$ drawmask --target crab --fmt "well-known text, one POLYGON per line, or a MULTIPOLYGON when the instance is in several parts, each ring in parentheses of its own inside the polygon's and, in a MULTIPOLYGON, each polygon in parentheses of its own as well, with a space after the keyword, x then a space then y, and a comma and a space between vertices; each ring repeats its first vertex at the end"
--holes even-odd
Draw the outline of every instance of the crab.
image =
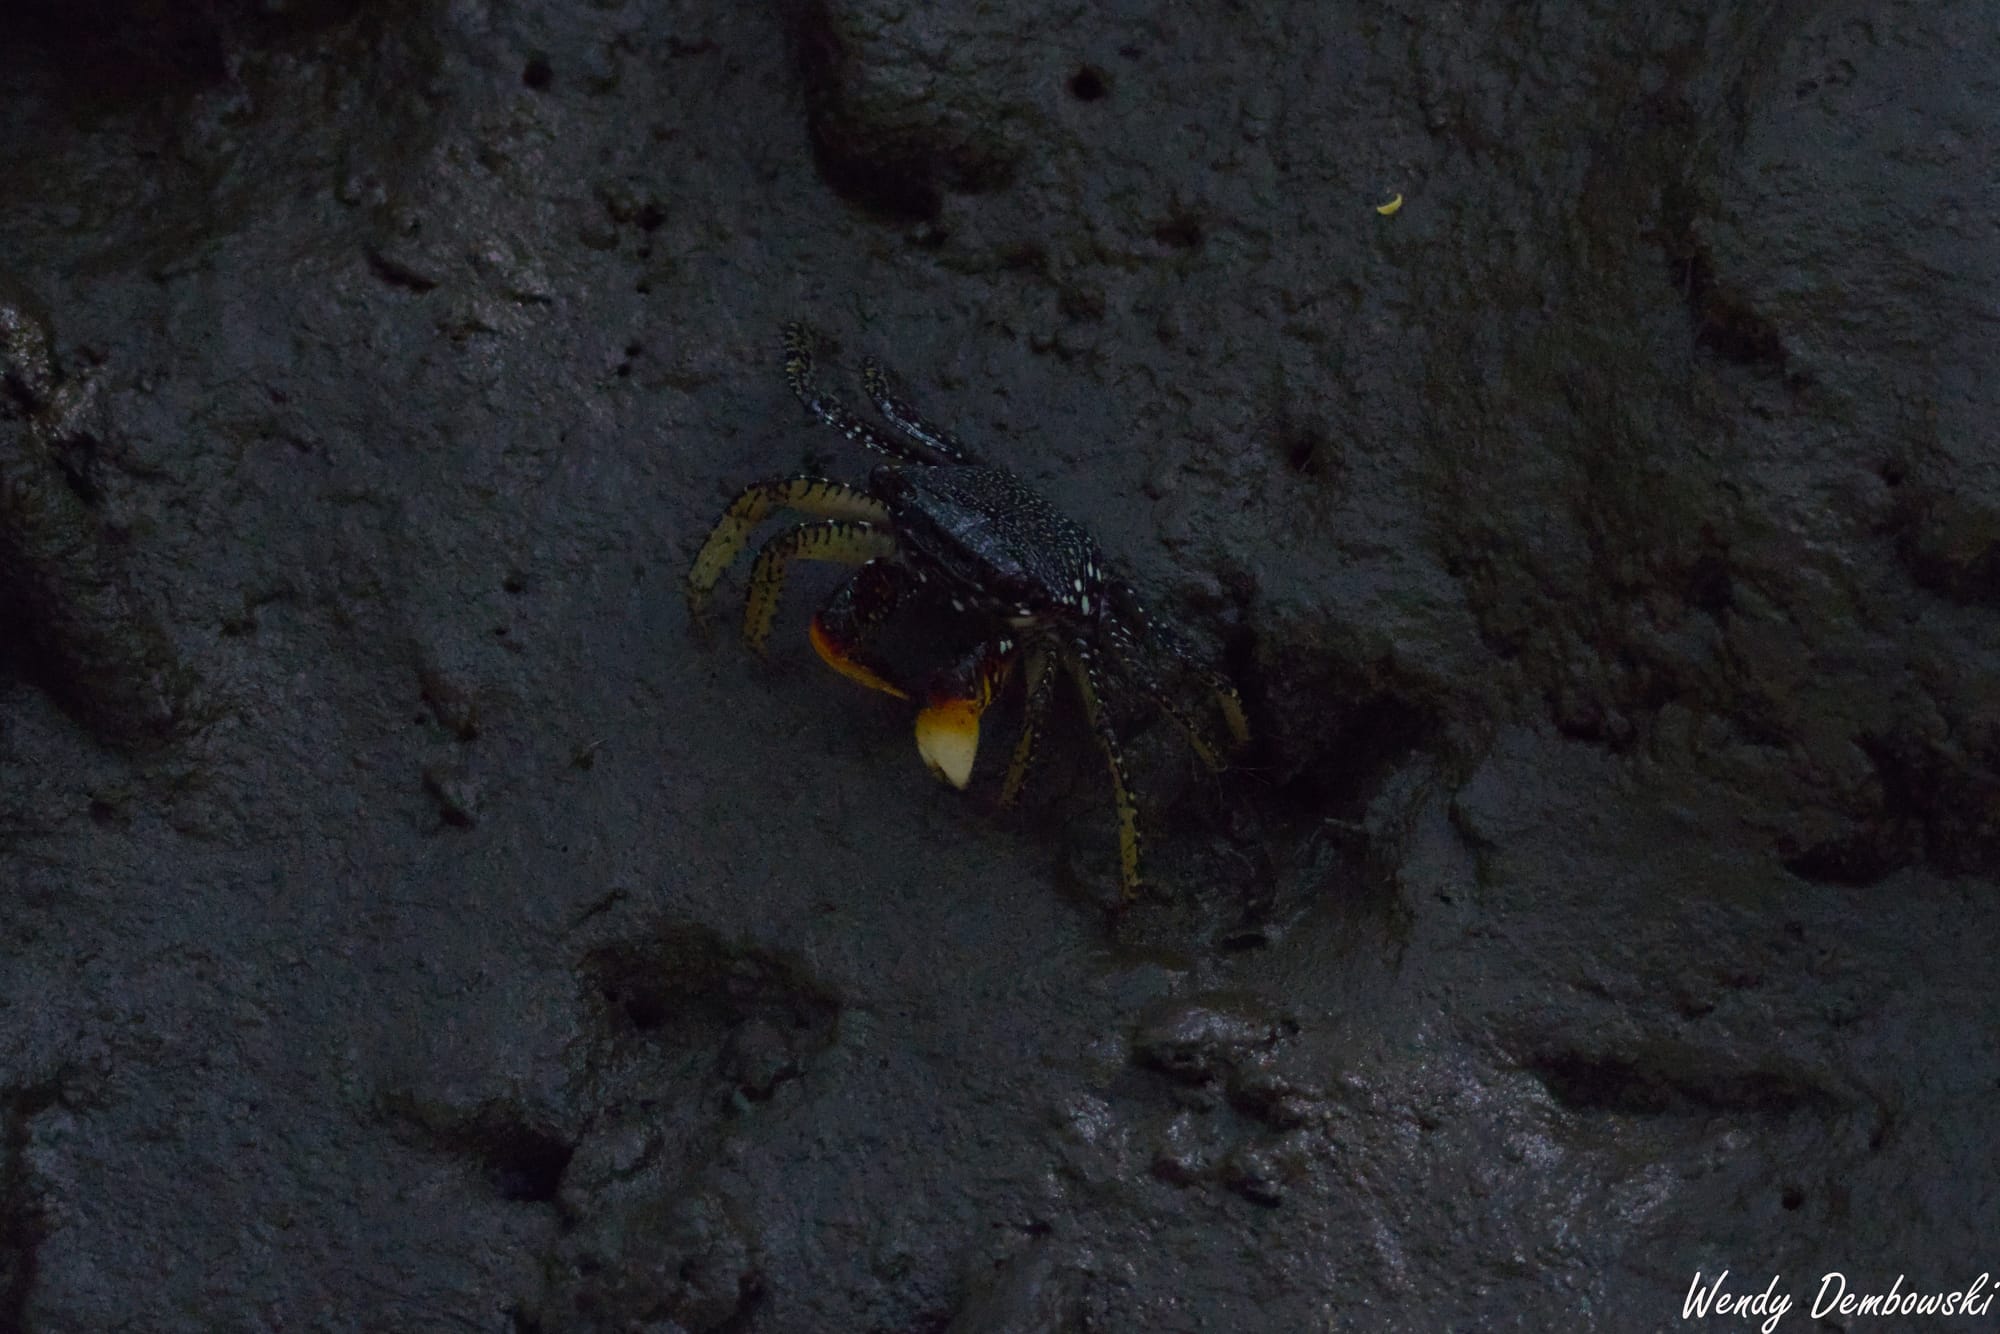
POLYGON ((1024 683, 1023 719, 998 801, 1013 806, 1029 774, 1059 674, 1068 674, 1108 765, 1118 825, 1122 900, 1129 903, 1142 893, 1138 813, 1118 732, 1107 704, 1112 682, 1130 686, 1173 719, 1203 762, 1219 771, 1229 748, 1249 739, 1245 710, 1233 684, 1197 658, 1184 639, 1151 618, 1130 584, 1110 576, 1098 543, 1010 470, 980 460, 957 436, 929 421, 892 392, 886 372, 871 358, 864 363, 864 388, 889 430, 870 425, 815 387, 815 336, 797 322, 784 327, 785 379, 812 417, 892 461, 875 467, 864 487, 804 474, 762 481, 742 489, 709 533, 685 579, 690 618, 700 626, 716 584, 765 519, 781 509, 807 516, 765 540, 751 566, 741 633, 753 652, 764 653, 791 562, 805 560, 858 566, 811 618, 808 640, 828 666, 856 683, 895 697, 922 701, 914 726, 919 754, 935 776, 962 790, 970 781, 982 717, 1018 669, 1024 683), (901 606, 920 602, 970 620, 981 632, 975 647, 913 688, 865 655, 868 638, 901 606), (1199 713, 1209 702, 1184 688, 1193 683, 1212 700, 1228 731, 1222 745, 1199 713))

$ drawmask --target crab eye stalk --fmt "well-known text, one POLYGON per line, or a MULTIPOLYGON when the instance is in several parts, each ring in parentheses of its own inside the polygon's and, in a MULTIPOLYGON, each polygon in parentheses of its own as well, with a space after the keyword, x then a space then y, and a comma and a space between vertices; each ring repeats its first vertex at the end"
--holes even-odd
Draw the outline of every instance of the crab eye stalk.
POLYGON ((1234 742, 1247 740, 1248 721, 1234 684, 1204 662, 1172 628, 1153 624, 1134 589, 1108 575, 1095 540, 1012 472, 983 462, 952 435, 895 395, 883 370, 870 363, 863 379, 884 426, 864 422, 815 385, 813 335, 795 324, 785 332, 785 376, 794 394, 820 423, 889 459, 861 487, 814 475, 772 478, 743 488, 711 528, 684 580, 690 618, 699 621, 724 571, 746 550, 763 521, 782 510, 802 516, 758 546, 744 599, 743 642, 762 654, 791 568, 802 561, 857 567, 814 614, 807 638, 831 670, 864 687, 922 704, 913 725, 919 756, 931 773, 960 790, 968 786, 979 750, 981 720, 1019 661, 1026 679, 1021 726, 999 799, 1011 806, 1022 791, 1059 677, 1070 679, 1108 766, 1117 821, 1122 902, 1130 903, 1141 892, 1139 817, 1106 690, 1112 686, 1138 691, 1178 724, 1201 761, 1220 769, 1229 749, 1211 735, 1202 694, 1211 695, 1234 742), (983 641, 923 683, 901 683, 892 664, 877 664, 868 644, 906 599, 957 615, 945 628, 983 641), (1203 688, 1193 700, 1183 696, 1191 684, 1203 688))

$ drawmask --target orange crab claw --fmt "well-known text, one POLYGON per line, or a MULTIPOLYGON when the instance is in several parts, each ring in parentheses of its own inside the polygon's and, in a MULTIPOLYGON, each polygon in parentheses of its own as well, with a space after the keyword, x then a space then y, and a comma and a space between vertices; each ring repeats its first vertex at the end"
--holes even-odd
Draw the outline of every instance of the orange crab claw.
POLYGON ((890 682, 864 663, 849 655, 842 644, 826 629, 819 615, 814 615, 809 628, 809 639, 817 654, 836 672, 862 685, 888 694, 900 699, 909 699, 908 692, 890 682))
POLYGON ((920 712, 915 722, 915 734, 920 755, 933 774, 961 790, 967 786, 978 748, 980 718, 987 701, 977 698, 958 698, 934 701, 920 712))
POLYGON ((967 785, 978 749, 980 718, 996 697, 1013 664, 1015 646, 1008 640, 982 646, 955 668, 933 681, 925 707, 916 718, 915 733, 919 753, 932 773, 962 791, 967 785))

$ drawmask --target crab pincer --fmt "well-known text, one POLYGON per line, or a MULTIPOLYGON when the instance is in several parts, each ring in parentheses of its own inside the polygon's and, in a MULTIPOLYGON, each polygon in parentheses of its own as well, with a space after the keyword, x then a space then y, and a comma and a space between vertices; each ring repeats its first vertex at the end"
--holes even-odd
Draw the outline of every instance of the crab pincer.
POLYGON ((919 755, 932 773, 961 790, 970 782, 983 718, 1021 663, 1025 684, 1022 729, 1000 795, 1011 805, 1024 785, 1050 705, 1058 667, 1067 671, 1109 768, 1118 819, 1122 892, 1128 901, 1141 891, 1138 814, 1106 696, 1115 685, 1136 690, 1175 721, 1205 763, 1221 768, 1231 744, 1248 739, 1243 703, 1225 676, 1201 663, 1179 636, 1156 626, 1128 585, 1107 577, 1105 557, 1093 538, 1010 470, 981 461, 955 434, 934 424, 894 393, 881 367, 868 361, 863 384, 884 428, 863 420, 816 386, 814 337, 802 324, 784 329, 784 373, 793 392, 813 418, 892 461, 875 468, 864 486, 804 474, 758 482, 740 491, 707 536, 685 580, 690 614, 699 620, 718 580, 767 517, 784 510, 804 516, 763 541, 753 564, 745 599, 743 636, 752 650, 763 651, 791 563, 802 560, 855 566, 810 622, 809 641, 828 667, 858 684, 902 699, 921 698, 914 728, 919 755), (974 648, 914 691, 867 657, 868 640, 899 608, 921 603, 986 627, 974 648), (1206 695, 1226 726, 1222 743, 1200 714, 1206 695), (1191 678, 1202 686, 1191 701, 1182 689, 1191 678))

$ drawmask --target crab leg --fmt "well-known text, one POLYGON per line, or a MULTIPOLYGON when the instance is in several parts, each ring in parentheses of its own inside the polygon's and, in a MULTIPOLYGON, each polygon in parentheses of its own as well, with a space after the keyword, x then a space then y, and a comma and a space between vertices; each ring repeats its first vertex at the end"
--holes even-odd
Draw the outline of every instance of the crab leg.
MULTIPOLYGON (((1240 694, 1228 679, 1201 662, 1180 636, 1153 622, 1129 585, 1122 582, 1111 587, 1115 611, 1109 619, 1112 630, 1110 638, 1130 669, 1138 668, 1149 656, 1139 643, 1141 636, 1198 677, 1214 696, 1235 746, 1249 741, 1247 718, 1240 694)), ((1211 743, 1209 732, 1151 670, 1131 670, 1144 692, 1181 728, 1195 752, 1210 769, 1221 770, 1226 760, 1211 743)))
POLYGON ((876 409, 886 421, 929 453, 947 463, 964 464, 975 462, 972 455, 952 433, 928 421, 914 408, 891 391, 886 374, 880 364, 871 357, 863 361, 864 387, 876 409))
POLYGON ((933 774, 962 790, 967 785, 978 747, 980 719, 1005 682, 1016 657, 1016 645, 1011 637, 1003 636, 979 646, 954 665, 934 677, 926 690, 926 703, 916 719, 915 732, 919 753, 933 774))
POLYGON ((1079 642, 1065 658, 1083 701, 1087 718, 1094 730, 1109 765, 1119 826, 1122 898, 1127 904, 1135 901, 1143 890, 1139 866, 1140 846, 1136 804, 1132 798, 1121 746, 1102 704, 1103 689, 1097 666, 1087 646, 1079 642))
POLYGON ((880 557, 866 561, 850 579, 842 583, 814 617, 808 630, 811 644, 822 659, 835 671, 863 685, 907 700, 908 691, 885 678, 878 670, 858 657, 856 650, 894 608, 907 585, 907 572, 900 566, 880 557))
POLYGON ((858 564, 895 553, 895 536, 888 528, 864 521, 837 518, 804 522, 778 534, 763 545, 752 567, 745 602, 743 638, 752 651, 763 653, 790 563, 794 558, 842 564, 858 564))
POLYGON ((1048 670, 1050 654, 1046 648, 1028 650, 1025 661, 1025 695, 1021 727, 1007 775, 998 800, 1003 808, 1014 806, 1034 759, 1037 741, 1049 706, 1056 674, 1048 670))
POLYGON ((687 576, 685 588, 691 618, 701 619, 716 582, 745 546, 756 526, 776 509, 787 508, 818 517, 886 523, 889 517, 887 506, 862 490, 831 480, 809 475, 759 482, 744 489, 730 504, 703 544, 687 576))
POLYGON ((799 322, 790 322, 783 327, 784 374, 794 394, 809 411, 824 424, 840 432, 849 440, 891 457, 918 464, 934 464, 940 461, 932 450, 911 447, 878 431, 854 415, 836 399, 819 390, 813 381, 816 338, 809 327, 799 322))
MULTIPOLYGON (((1220 771, 1226 767, 1227 757, 1216 747, 1212 730, 1188 708, 1185 702, 1150 672, 1131 670, 1135 664, 1128 661, 1125 665, 1147 697, 1178 726, 1196 755, 1209 770, 1220 771)), ((1233 738, 1239 744, 1247 740, 1240 705, 1232 689, 1224 684, 1216 690, 1233 738)))

